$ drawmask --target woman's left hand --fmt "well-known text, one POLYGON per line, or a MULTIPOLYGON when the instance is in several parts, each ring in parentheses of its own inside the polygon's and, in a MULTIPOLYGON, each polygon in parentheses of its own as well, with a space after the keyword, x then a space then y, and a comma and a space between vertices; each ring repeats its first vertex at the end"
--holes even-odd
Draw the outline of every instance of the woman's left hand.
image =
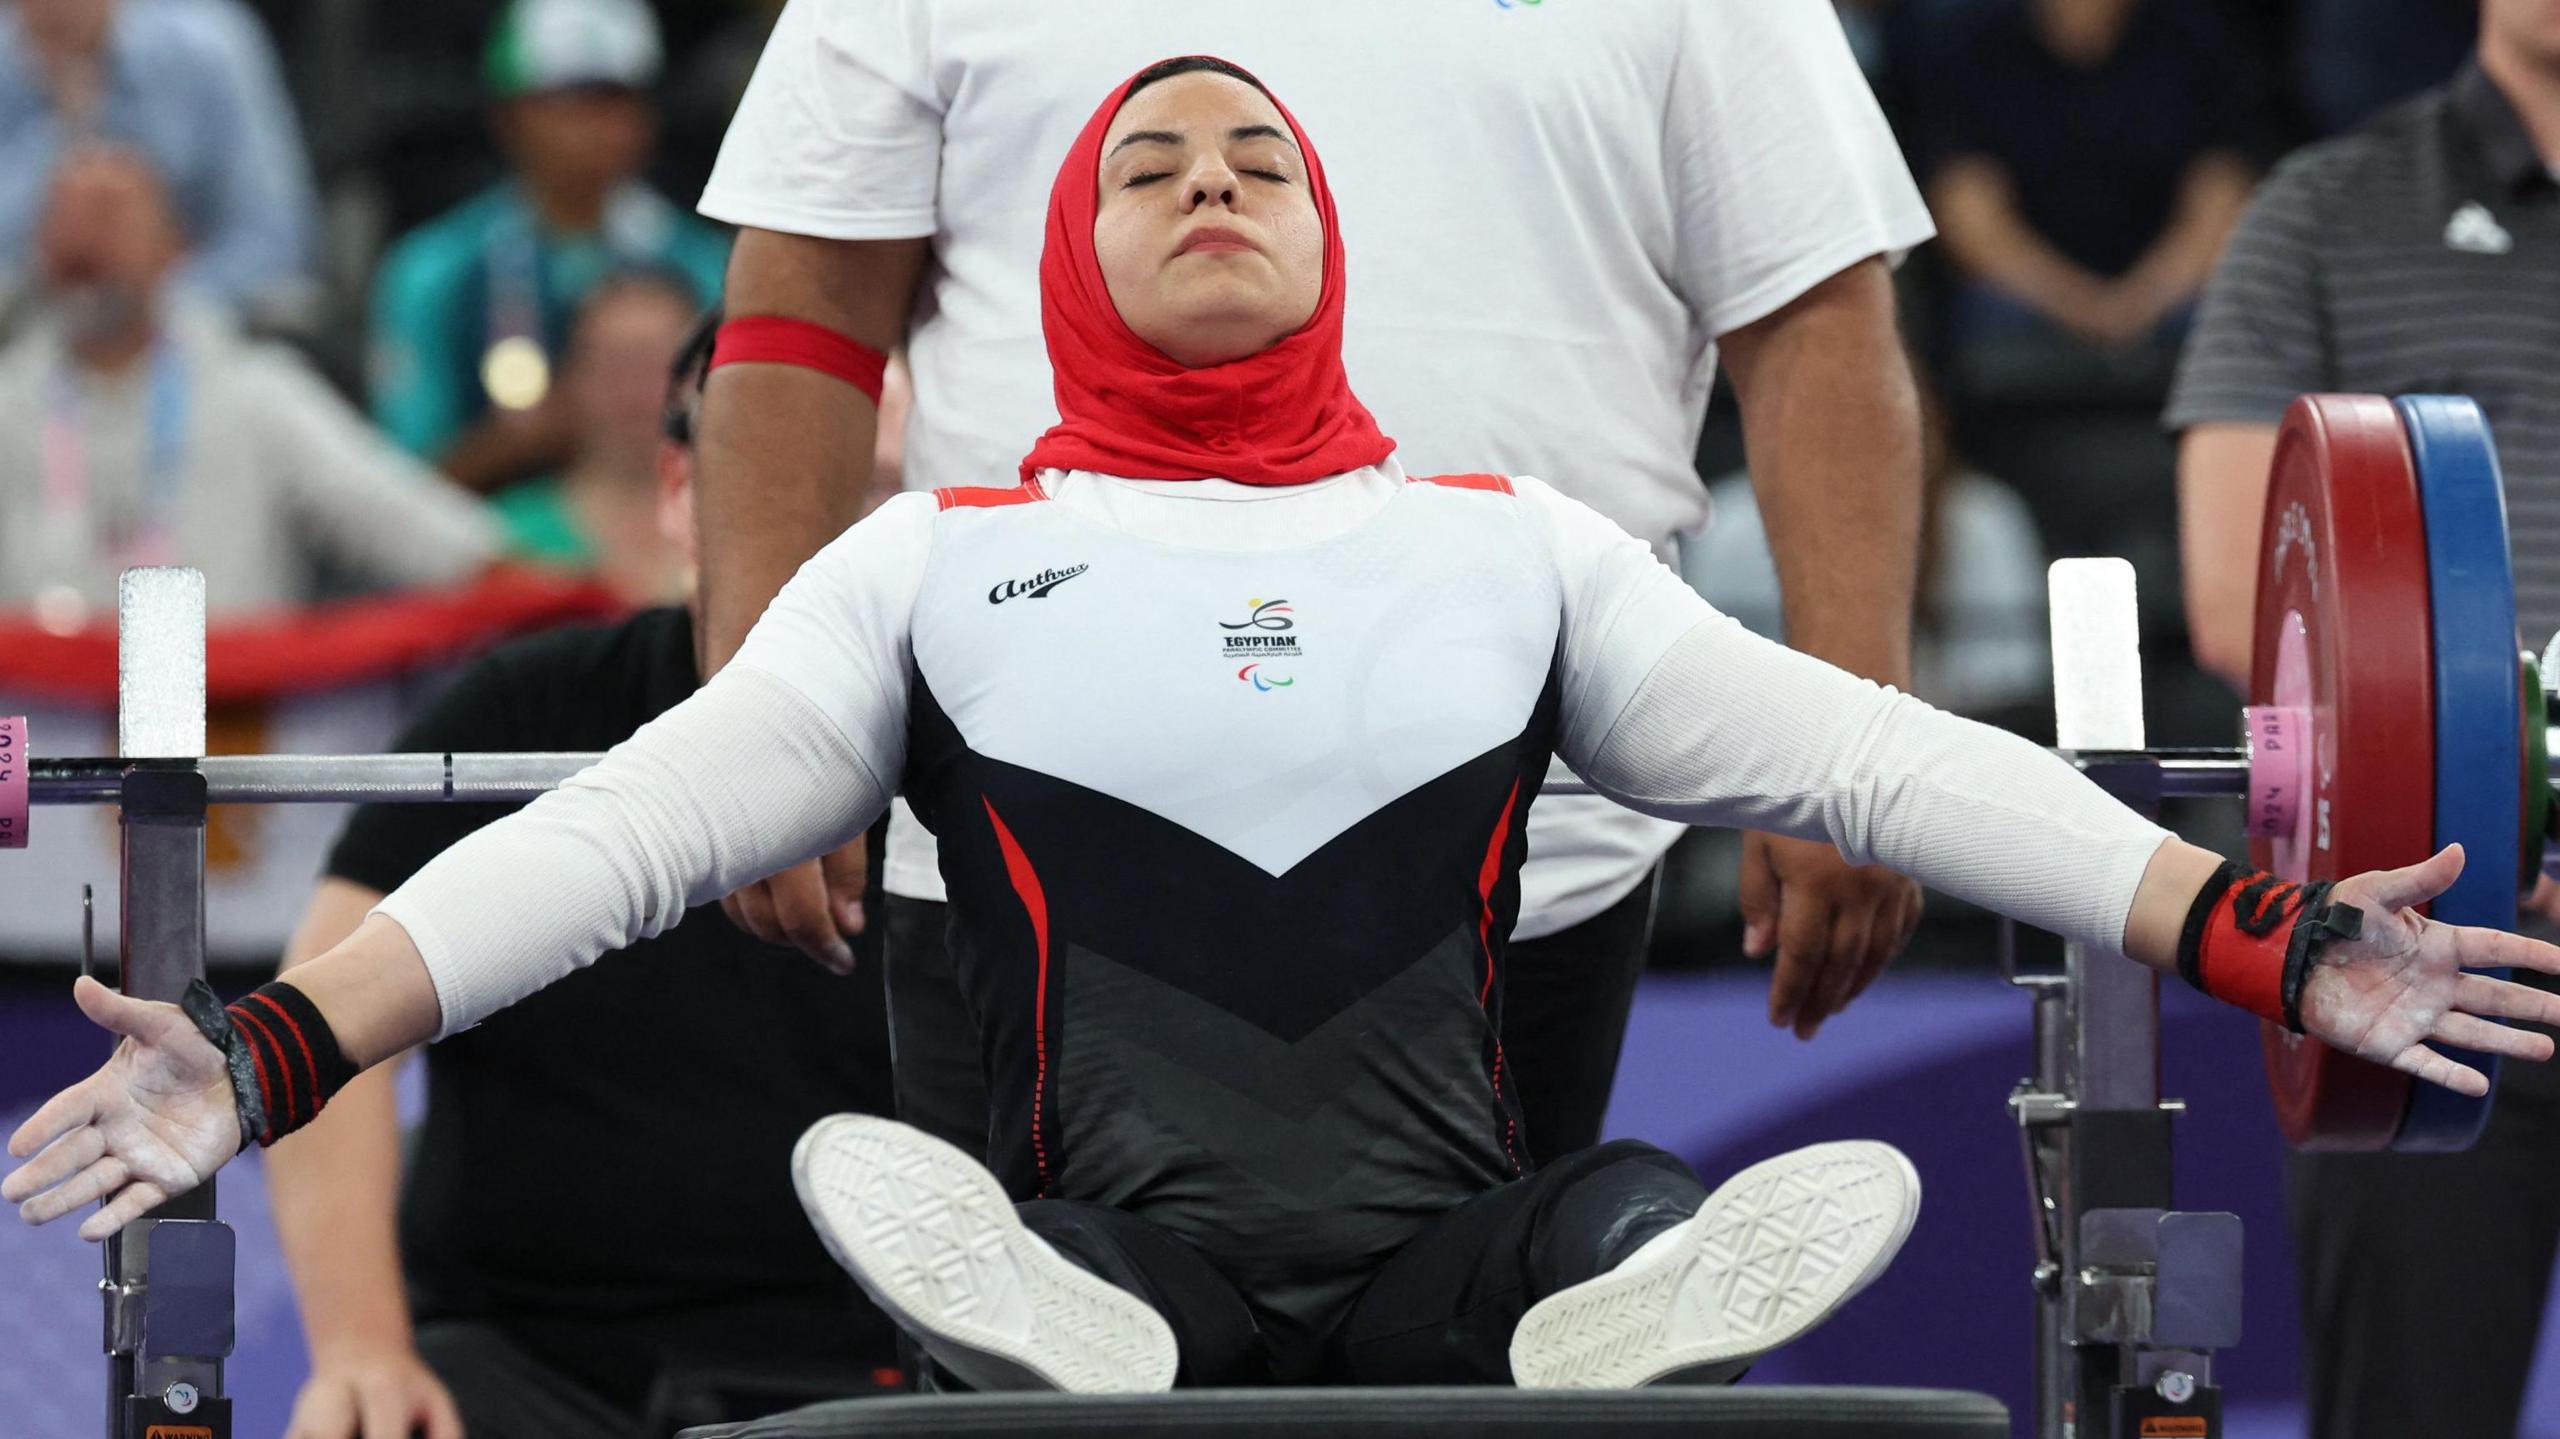
POLYGON ((2355 906, 2364 913, 2360 933, 2352 940, 2332 940, 2318 956, 2302 990, 2298 1009, 2305 1032, 2339 1049, 2467 1095, 2484 1096, 2490 1087, 2484 1074, 2427 1046, 2428 1040, 2526 1061, 2547 1061, 2555 1050, 2551 1037, 2494 1022, 2501 1019, 2560 1024, 2560 996, 2467 970, 2504 967, 2560 974, 2560 947, 2502 931, 2438 923, 2414 909, 2447 890, 2463 871, 2463 851, 2454 844, 2415 866, 2360 874, 2335 884, 2328 901, 2355 906))

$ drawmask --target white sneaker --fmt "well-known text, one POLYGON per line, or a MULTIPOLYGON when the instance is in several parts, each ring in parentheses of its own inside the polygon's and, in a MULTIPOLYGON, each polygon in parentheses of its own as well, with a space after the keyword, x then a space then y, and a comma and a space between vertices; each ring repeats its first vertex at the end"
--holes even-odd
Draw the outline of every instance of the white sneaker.
POLYGON ((995 1175, 954 1146, 894 1120, 841 1113, 819 1120, 796 1143, 792 1163, 795 1188, 821 1239, 862 1289, 942 1365, 974 1389, 1091 1392, 1161 1392, 1170 1388, 1179 1362, 1174 1336, 1166 1321, 1142 1300, 1072 1264, 1022 1225, 995 1175))
POLYGON ((1559 1292, 1531 1307, 1516 1328, 1509 1355, 1515 1382, 1523 1388, 1615 1388, 1663 1382, 1720 1383, 1737 1376, 1753 1359, 1810 1331, 1882 1272, 1907 1237, 1919 1207, 1920 1181, 1909 1161, 1892 1146, 1866 1140, 1819 1144, 1771 1158, 1736 1174, 1707 1198, 1694 1216, 1656 1237, 1608 1272, 1559 1292))

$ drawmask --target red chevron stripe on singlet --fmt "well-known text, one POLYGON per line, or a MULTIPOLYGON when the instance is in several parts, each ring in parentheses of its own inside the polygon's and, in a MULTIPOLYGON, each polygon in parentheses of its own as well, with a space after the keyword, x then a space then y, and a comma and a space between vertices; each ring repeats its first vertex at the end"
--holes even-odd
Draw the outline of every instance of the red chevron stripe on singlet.
POLYGON ((957 508, 989 508, 1042 501, 1050 499, 1036 477, 1018 486, 962 486, 933 489, 939 511, 947 511, 957 508))
POLYGON ((1508 476, 1488 473, 1466 473, 1434 476, 1408 476, 1408 482, 1438 485, 1451 488, 1497 492, 1511 495, 1515 492, 1508 476))

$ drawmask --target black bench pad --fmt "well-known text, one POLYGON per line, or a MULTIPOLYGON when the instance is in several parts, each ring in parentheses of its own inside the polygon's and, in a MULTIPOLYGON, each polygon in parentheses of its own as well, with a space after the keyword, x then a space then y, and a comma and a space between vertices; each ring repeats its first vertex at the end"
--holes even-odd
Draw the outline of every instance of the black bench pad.
POLYGON ((1615 1391, 1523 1391, 1495 1388, 1193 1390, 1145 1396, 1071 1396, 1045 1393, 914 1396, 829 1402, 746 1424, 687 1429, 680 1439, 855 1439, 859 1436, 928 1436, 937 1439, 1056 1439, 1077 1435, 1215 1435, 1222 1439, 1393 1439, 1610 1439, 1614 1436, 1679 1436, 1683 1439, 2009 1439, 2006 1408, 1988 1396, 1938 1389, 1746 1386, 1615 1391))

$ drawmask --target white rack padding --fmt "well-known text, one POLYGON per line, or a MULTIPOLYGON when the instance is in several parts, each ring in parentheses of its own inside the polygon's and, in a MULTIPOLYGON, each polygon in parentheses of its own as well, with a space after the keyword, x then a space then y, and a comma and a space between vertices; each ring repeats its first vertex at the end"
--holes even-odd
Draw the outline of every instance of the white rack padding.
POLYGON ((2129 562, 2120 558, 2077 558, 2054 561, 2049 570, 2049 593, 2058 747, 2066 750, 2139 750, 2146 747, 2135 573, 2129 562))
POLYGON ((203 757, 206 750, 206 582, 201 570, 175 567, 129 568, 120 575, 118 618, 118 755, 133 758, 203 757))

